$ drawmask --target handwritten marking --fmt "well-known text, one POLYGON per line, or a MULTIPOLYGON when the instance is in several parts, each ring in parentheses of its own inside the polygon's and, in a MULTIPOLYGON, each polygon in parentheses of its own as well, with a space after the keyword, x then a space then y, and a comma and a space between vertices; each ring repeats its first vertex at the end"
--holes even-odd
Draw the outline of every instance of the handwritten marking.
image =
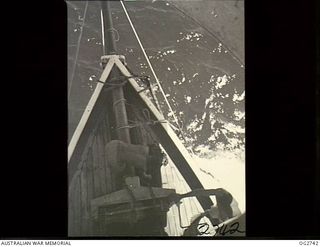
POLYGON ((229 226, 227 225, 222 224, 221 226, 215 225, 213 226, 218 228, 215 231, 214 237, 215 236, 218 234, 219 234, 223 236, 227 234, 228 232, 231 235, 237 232, 240 233, 245 233, 245 231, 242 231, 238 229, 240 225, 239 226, 239 222, 235 222, 229 226))
MULTIPOLYGON (((240 225, 239 222, 234 222, 234 223, 229 226, 230 225, 221 224, 223 225, 213 225, 213 227, 217 227, 215 230, 215 234, 212 236, 216 236, 218 234, 224 236, 227 234, 229 234, 231 235, 237 232, 240 233, 245 233, 245 231, 243 231, 239 230, 240 225)), ((207 223, 199 223, 197 227, 197 229, 200 235, 206 235, 210 234, 209 229, 209 224, 207 223)))
POLYGON ((209 224, 207 223, 202 223, 198 224, 198 228, 197 228, 199 233, 201 234, 199 235, 210 234, 210 232, 208 232, 209 228, 209 224), (203 229, 205 226, 206 228, 203 230, 203 229))

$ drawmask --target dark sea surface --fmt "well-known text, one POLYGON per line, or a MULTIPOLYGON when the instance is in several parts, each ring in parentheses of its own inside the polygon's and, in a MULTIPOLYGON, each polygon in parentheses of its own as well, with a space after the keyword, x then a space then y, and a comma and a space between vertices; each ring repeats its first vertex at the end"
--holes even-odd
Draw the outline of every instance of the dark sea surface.
MULTIPOLYGON (((240 64, 228 50, 227 47, 191 19, 175 9, 171 4, 164 1, 127 1, 125 4, 147 54, 182 128, 188 146, 200 157, 208 157, 209 153, 220 151, 227 151, 244 154, 245 135, 244 88, 244 66, 240 64)), ((67 1, 68 11, 68 57, 69 119, 69 140, 74 131, 96 85, 96 80, 101 74, 100 58, 102 54, 101 23, 100 16, 100 3, 91 1, 67 1)), ((156 86, 155 81, 119 2, 111 1, 111 6, 118 54, 125 55, 129 67, 135 74, 151 76, 151 83, 156 86)), ((175 124, 159 91, 155 88, 162 110, 169 121, 175 124)))

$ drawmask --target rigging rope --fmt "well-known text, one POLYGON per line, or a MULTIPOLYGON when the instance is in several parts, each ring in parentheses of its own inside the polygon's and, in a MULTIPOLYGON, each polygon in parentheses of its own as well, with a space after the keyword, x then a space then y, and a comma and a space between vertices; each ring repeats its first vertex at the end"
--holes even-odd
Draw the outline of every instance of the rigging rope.
MULTIPOLYGON (((122 0, 120 2, 124 11, 128 21, 132 29, 137 40, 145 58, 148 64, 153 75, 160 90, 169 109, 169 110, 173 117, 181 136, 184 140, 186 143, 186 140, 184 136, 181 128, 177 118, 169 102, 163 89, 157 76, 149 59, 142 44, 138 35, 133 24, 125 6, 122 0)), ((162 114, 161 109, 159 103, 156 97, 155 96, 155 100, 159 110, 162 114)), ((192 149, 190 150, 193 155, 194 155, 194 153, 192 149)), ((152 90, 152 87, 149 88, 152 90)), ((153 91, 153 95, 155 95, 153 91)))
POLYGON ((72 86, 74 78, 75 71, 77 63, 78 57, 80 46, 81 41, 83 32, 83 29, 85 21, 88 6, 88 2, 90 1, 86 1, 86 4, 83 16, 83 18, 80 29, 80 34, 78 38, 77 45, 76 55, 75 58, 74 65, 73 65, 71 77, 70 84, 68 92, 68 98, 70 97, 72 86))
POLYGON ((105 39, 104 35, 105 37, 104 32, 104 22, 102 8, 100 12, 101 22, 101 27, 102 43, 103 55, 105 55, 105 39))
MULTIPOLYGON (((167 98, 162 87, 150 61, 141 42, 139 37, 132 22, 130 17, 124 4, 123 1, 120 1, 121 4, 129 23, 133 31, 141 49, 146 60, 154 77, 159 88, 171 113, 172 113, 175 121, 178 126, 180 126, 171 106, 167 99, 167 98)), ((158 102, 158 100, 156 100, 159 110, 160 110, 160 106, 158 102)))

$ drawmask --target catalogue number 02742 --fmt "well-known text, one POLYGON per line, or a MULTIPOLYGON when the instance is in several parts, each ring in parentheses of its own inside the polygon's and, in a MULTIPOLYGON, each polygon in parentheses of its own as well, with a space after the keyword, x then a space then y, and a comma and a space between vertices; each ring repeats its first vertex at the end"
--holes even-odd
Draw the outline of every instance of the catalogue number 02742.
POLYGON ((318 241, 306 240, 304 241, 299 241, 299 245, 306 246, 318 246, 319 245, 318 241))

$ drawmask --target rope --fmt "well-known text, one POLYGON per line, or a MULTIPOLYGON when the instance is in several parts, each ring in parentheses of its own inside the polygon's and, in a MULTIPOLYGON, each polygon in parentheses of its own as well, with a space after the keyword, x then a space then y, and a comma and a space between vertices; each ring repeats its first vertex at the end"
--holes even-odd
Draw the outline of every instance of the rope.
MULTIPOLYGON (((142 111, 144 116, 146 120, 146 121, 143 122, 137 121, 128 120, 128 122, 131 124, 123 126, 117 128, 118 131, 118 129, 129 128, 144 127, 144 125, 154 125, 158 123, 165 123, 168 121, 164 120, 154 120, 150 118, 150 112, 146 108, 142 111)), ((126 104, 131 105, 133 104, 130 104, 126 103, 126 104)), ((114 102, 117 103, 119 102, 114 102)))
MULTIPOLYGON (((143 46, 133 24, 125 6, 123 2, 124 1, 120 1, 121 4, 126 16, 129 23, 133 31, 141 49, 148 64, 155 79, 159 87, 160 91, 164 94, 163 90, 158 79, 158 78, 155 73, 147 55, 143 46)), ((158 101, 155 97, 156 104, 159 110, 160 112, 161 110, 161 109, 158 101)), ((166 98, 165 96, 165 99, 167 102, 166 98)), ((154 95, 154 92, 153 93, 154 95)))
POLYGON ((105 43, 104 38, 105 40, 104 35, 105 37, 104 32, 104 22, 102 8, 100 12, 101 24, 101 29, 102 43, 103 55, 105 55, 105 43))
MULTIPOLYGON (((129 23, 133 31, 141 49, 148 64, 153 75, 160 90, 169 109, 173 117, 178 129, 180 134, 186 143, 186 140, 183 135, 183 133, 177 118, 167 98, 163 89, 157 76, 149 59, 142 44, 138 35, 133 24, 125 6, 123 2, 124 1, 120 1, 121 4, 129 23)), ((157 105, 159 110, 161 111, 159 103, 156 97, 155 96, 154 92, 152 92, 152 87, 150 87, 150 89, 153 95, 154 95, 155 101, 157 105)), ((191 153, 194 155, 193 151, 191 149, 191 153)))
POLYGON ((143 115, 145 118, 146 119, 145 124, 153 125, 157 123, 165 123, 168 122, 164 119, 165 120, 155 120, 151 119, 150 113, 148 109, 146 108, 145 107, 142 111, 143 115))
POLYGON ((115 33, 117 38, 115 38, 115 40, 117 43, 120 39, 120 36, 118 30, 114 28, 111 28, 106 31, 110 31, 114 33, 114 35, 115 33))
POLYGON ((86 4, 83 16, 83 18, 80 29, 80 34, 78 38, 77 44, 77 48, 76 53, 74 65, 73 65, 71 78, 68 95, 68 99, 70 97, 72 86, 74 78, 75 71, 78 58, 79 50, 82 37, 84 24, 85 22, 86 15, 89 1, 86 1, 86 4))
POLYGON ((114 108, 118 103, 122 102, 126 102, 126 99, 124 98, 123 98, 116 100, 113 104, 113 110, 114 108))

